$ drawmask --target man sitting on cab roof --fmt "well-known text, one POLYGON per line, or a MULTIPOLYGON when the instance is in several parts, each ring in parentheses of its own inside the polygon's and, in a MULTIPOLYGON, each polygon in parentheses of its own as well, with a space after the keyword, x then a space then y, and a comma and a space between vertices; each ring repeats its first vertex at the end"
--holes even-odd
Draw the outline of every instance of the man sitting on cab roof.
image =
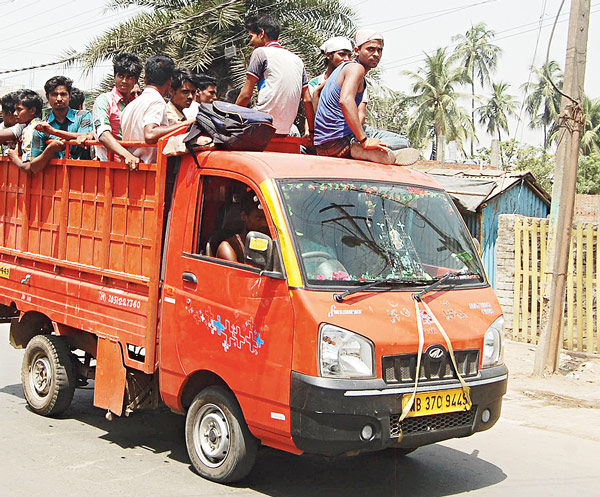
POLYGON ((242 231, 227 239, 220 243, 217 249, 216 257, 230 261, 245 264, 245 242, 247 234, 251 231, 257 231, 265 234, 269 234, 269 230, 264 211, 257 196, 253 190, 249 189, 244 194, 241 200, 241 209, 240 216, 243 222, 243 227, 242 231))
MULTIPOLYGON (((313 99, 313 106, 316 112, 320 92, 326 81, 331 74, 341 63, 351 60, 353 52, 352 44, 349 39, 342 37, 333 37, 324 42, 320 48, 325 57, 326 71, 309 81, 309 90, 313 99)), ((367 89, 365 86, 362 100, 358 105, 358 110, 360 121, 367 136, 371 138, 377 138, 381 140, 383 144, 392 150, 396 150, 410 147, 410 142, 407 137, 387 130, 382 130, 369 125, 365 125, 367 107, 369 99, 367 89)))
MULTIPOLYGON (((122 132, 124 141, 131 141, 144 142, 148 144, 155 144, 163 136, 177 129, 182 125, 189 123, 185 121, 169 126, 167 115, 167 105, 164 98, 171 88, 171 81, 175 67, 173 60, 169 57, 162 55, 154 55, 145 62, 145 88, 142 94, 125 107, 122 116, 122 132)), ((155 163, 157 158, 157 151, 155 147, 139 148, 132 149, 132 153, 146 163, 155 163)))
POLYGON ((273 124, 278 135, 288 135, 297 115, 299 103, 302 97, 310 132, 313 132, 314 112, 308 88, 308 80, 303 62, 298 56, 287 50, 277 41, 280 31, 280 22, 268 15, 261 15, 257 17, 247 17, 245 24, 250 37, 249 43, 255 48, 251 55, 244 85, 236 101, 237 105, 248 106, 251 100, 254 87, 258 87, 258 98, 256 109, 270 114, 273 118, 273 124))
POLYGON ((140 160, 123 147, 118 141, 122 139, 121 125, 122 113, 126 106, 137 96, 130 93, 137 84, 142 68, 142 62, 136 54, 122 53, 114 56, 113 60, 114 76, 115 85, 110 92, 104 93, 97 97, 93 107, 94 126, 96 138, 105 147, 96 147, 96 157, 101 160, 108 160, 107 149, 118 155, 115 159, 122 158, 130 169, 136 169, 140 160))
POLYGON ((355 59, 343 62, 333 71, 321 90, 315 120, 315 137, 314 141, 318 155, 360 159, 383 163, 404 165, 414 163, 417 159, 419 154, 417 150, 407 148, 399 150, 394 154, 379 138, 369 138, 362 126, 359 111, 366 85, 365 75, 371 69, 378 66, 383 50, 383 36, 373 30, 361 29, 355 33, 355 59))
MULTIPOLYGON (((48 102, 52 110, 45 121, 38 123, 33 137, 32 148, 32 156, 36 157, 42 154, 46 146, 46 140, 55 137, 65 140, 76 140, 79 145, 83 145, 85 141, 93 138, 92 113, 86 110, 75 110, 69 107, 73 81, 65 76, 54 76, 47 81, 44 86, 48 102)), ((90 159, 90 151, 80 146, 71 146, 69 156, 73 159, 90 159)), ((55 152, 55 158, 65 158, 65 151, 55 152)))

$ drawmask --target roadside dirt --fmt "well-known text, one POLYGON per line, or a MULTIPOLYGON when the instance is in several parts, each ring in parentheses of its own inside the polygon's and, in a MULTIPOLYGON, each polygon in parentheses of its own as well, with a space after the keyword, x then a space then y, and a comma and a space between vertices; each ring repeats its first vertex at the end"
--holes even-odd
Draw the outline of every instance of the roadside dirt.
POLYGON ((509 380, 508 389, 503 406, 503 418, 508 421, 560 432, 572 433, 587 439, 600 440, 600 359, 597 355, 586 357, 562 352, 558 373, 541 378, 532 376, 535 354, 535 347, 529 344, 507 341, 505 345, 505 361, 509 369, 509 380))

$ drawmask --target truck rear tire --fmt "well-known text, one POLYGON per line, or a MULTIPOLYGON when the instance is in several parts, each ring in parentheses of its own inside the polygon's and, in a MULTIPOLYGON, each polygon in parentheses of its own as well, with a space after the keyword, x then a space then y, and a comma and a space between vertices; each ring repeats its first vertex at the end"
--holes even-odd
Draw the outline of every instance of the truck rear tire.
POLYGON ((204 478, 220 483, 229 483, 241 480, 248 475, 254 465, 258 444, 257 440, 251 434, 244 419, 240 406, 232 393, 224 388, 216 385, 203 390, 196 396, 187 413, 185 433, 187 450, 194 469, 204 478))
POLYGON ((53 416, 64 412, 69 406, 73 398, 76 382, 76 378, 70 350, 64 341, 59 337, 51 335, 37 335, 30 340, 26 348, 21 371, 21 379, 25 398, 32 411, 43 416, 53 416))

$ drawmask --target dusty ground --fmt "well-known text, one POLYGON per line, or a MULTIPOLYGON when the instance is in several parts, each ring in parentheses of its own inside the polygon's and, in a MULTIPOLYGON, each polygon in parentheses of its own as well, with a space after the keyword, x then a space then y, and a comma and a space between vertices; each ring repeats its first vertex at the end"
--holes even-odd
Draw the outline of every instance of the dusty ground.
POLYGON ((565 433, 570 432, 585 438, 600 441, 600 361, 600 357, 596 356, 583 357, 563 352, 561 356, 559 371, 551 376, 540 378, 532 376, 535 354, 535 346, 511 341, 506 341, 505 361, 509 369, 509 384, 503 407, 503 417, 516 423, 565 433))

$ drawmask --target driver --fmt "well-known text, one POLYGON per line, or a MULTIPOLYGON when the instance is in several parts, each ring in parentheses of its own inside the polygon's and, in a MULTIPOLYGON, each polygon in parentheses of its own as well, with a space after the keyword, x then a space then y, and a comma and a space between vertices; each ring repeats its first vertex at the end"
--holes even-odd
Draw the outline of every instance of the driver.
POLYGON ((247 190, 242 198, 240 215, 243 222, 243 228, 240 232, 220 243, 217 249, 216 256, 222 259, 245 264, 245 241, 247 234, 251 231, 257 231, 269 235, 269 230, 264 211, 257 196, 253 190, 247 190))

